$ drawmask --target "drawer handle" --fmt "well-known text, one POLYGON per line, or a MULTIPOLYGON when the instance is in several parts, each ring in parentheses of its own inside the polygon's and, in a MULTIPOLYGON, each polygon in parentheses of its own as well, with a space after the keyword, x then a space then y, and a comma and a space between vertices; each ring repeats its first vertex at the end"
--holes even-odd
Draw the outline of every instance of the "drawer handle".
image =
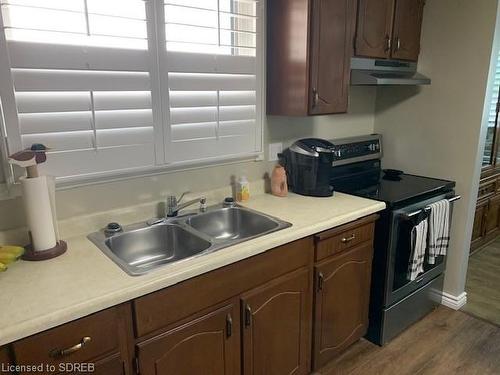
POLYGON ((355 240, 356 237, 355 234, 353 234, 349 237, 345 237, 341 239, 341 242, 344 243, 348 243, 354 240, 355 240))
POLYGON ((79 343, 71 347, 64 349, 56 349, 54 350, 50 353, 51 357, 63 357, 68 356, 80 350, 86 346, 92 339, 88 336, 84 336, 79 343))

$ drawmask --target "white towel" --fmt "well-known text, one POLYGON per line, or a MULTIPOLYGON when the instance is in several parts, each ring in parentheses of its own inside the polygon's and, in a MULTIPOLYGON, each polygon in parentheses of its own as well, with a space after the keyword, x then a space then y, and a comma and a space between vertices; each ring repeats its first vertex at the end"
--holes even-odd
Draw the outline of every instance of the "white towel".
POLYGON ((418 276, 418 275, 424 271, 423 267, 425 258, 425 254, 427 246, 428 221, 429 220, 425 219, 411 229, 411 253, 409 261, 408 270, 408 274, 407 276, 410 281, 414 281, 418 276))
POLYGON ((446 199, 428 205, 431 210, 429 218, 429 243, 428 264, 435 264, 435 257, 442 255, 446 255, 449 244, 449 232, 450 210, 450 202, 446 199))

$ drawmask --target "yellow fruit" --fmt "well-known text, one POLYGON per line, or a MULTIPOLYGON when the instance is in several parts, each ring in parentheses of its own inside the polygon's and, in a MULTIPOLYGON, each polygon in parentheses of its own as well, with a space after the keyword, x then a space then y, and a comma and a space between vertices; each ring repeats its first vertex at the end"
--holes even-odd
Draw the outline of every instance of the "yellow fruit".
POLYGON ((22 256, 24 254, 25 250, 23 247, 17 246, 0 246, 0 254, 6 254, 4 253, 11 254, 12 254, 18 257, 22 256))
POLYGON ((7 264, 9 264, 17 260, 18 258, 19 257, 14 254, 6 253, 0 253, 0 263, 7 264))
POLYGON ((0 272, 2 272, 6 271, 8 267, 6 267, 8 266, 2 263, 0 263, 0 272))

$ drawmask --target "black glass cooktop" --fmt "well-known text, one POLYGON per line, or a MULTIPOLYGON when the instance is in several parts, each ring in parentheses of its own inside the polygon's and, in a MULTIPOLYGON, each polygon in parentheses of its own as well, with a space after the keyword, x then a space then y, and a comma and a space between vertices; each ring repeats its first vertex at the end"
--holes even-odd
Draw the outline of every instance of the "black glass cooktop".
POLYGON ((451 181, 406 174, 391 177, 387 176, 382 172, 380 178, 368 185, 359 184, 348 186, 336 186, 335 190, 355 195, 373 199, 383 201, 392 206, 406 202, 416 198, 420 198, 424 196, 435 194, 452 190, 455 186, 455 182, 451 181))

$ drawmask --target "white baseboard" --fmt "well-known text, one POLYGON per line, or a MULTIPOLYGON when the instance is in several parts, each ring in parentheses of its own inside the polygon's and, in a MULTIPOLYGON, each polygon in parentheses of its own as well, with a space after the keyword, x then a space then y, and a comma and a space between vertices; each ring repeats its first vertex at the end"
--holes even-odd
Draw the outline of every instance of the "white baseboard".
POLYGON ((441 304, 452 309, 457 310, 461 309, 467 302, 467 294, 468 293, 464 292, 457 296, 455 296, 445 292, 442 292, 441 299, 441 304))

